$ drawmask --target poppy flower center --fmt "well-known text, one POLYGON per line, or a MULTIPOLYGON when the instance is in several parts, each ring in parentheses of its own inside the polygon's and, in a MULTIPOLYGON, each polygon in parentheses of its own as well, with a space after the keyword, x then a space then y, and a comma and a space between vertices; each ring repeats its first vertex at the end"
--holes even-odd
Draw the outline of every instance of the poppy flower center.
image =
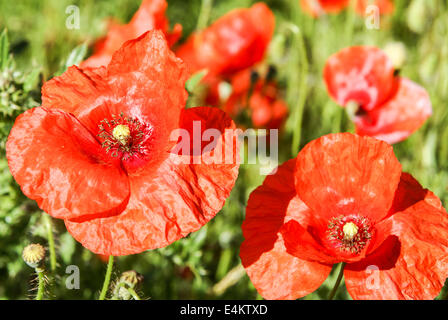
POLYGON ((111 153, 111 157, 119 157, 123 160, 127 160, 136 155, 137 154, 142 154, 146 153, 147 149, 144 142, 147 140, 147 136, 151 134, 151 130, 147 125, 143 124, 138 120, 134 118, 127 117, 126 118, 122 112, 119 116, 112 115, 112 119, 103 119, 98 126, 99 128, 99 132, 98 136, 102 142, 102 147, 106 149, 106 153, 111 153))
POLYGON ((340 250, 354 254, 360 253, 372 236, 372 230, 370 222, 367 218, 356 215, 350 215, 348 216, 340 216, 332 218, 328 225, 327 234, 328 238, 333 245, 340 250))
POLYGON ((356 235, 358 233, 358 229, 357 225, 352 222, 347 222, 343 227, 344 239, 348 240, 352 240, 356 235))

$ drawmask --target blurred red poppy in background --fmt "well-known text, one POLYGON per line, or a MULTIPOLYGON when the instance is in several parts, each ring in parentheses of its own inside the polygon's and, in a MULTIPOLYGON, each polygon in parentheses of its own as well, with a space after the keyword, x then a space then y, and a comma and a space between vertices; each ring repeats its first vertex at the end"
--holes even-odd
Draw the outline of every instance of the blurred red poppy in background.
MULTIPOLYGON (((338 13, 343 10, 350 6, 350 0, 300 0, 300 3, 303 10, 308 13, 314 17, 317 17, 326 13, 338 13)), ((358 14, 362 15, 366 15, 366 10, 370 4, 378 7, 380 14, 390 14, 393 12, 394 8, 393 2, 390 0, 357 0, 355 5, 355 9, 358 14)))
POLYGON ((165 0, 143 0, 140 7, 128 24, 122 25, 112 20, 109 23, 107 36, 97 41, 94 46, 94 51, 91 57, 80 64, 80 68, 106 66, 110 61, 114 52, 118 50, 124 42, 138 37, 147 31, 155 29, 160 30, 165 34, 169 45, 173 45, 180 37, 182 32, 182 25, 176 24, 171 32, 168 31, 169 23, 165 15, 167 4, 165 0))
POLYGON ((303 10, 308 13, 315 17, 319 16, 326 13, 337 13, 341 11, 346 8, 349 4, 351 0, 300 0, 300 3, 303 10))
MULTIPOLYGON (((171 52, 162 31, 155 30, 127 42, 115 53, 108 67, 84 70, 74 66, 61 75, 45 83, 42 90, 42 107, 31 109, 18 117, 7 141, 7 157, 10 170, 25 195, 37 201, 40 208, 54 217, 64 219, 68 230, 83 246, 97 254, 118 256, 138 253, 145 250, 163 247, 203 226, 221 209, 237 178, 239 163, 233 156, 238 154, 237 145, 220 135, 212 151, 231 142, 227 164, 208 164, 201 162, 177 163, 171 155, 176 142, 172 140, 172 131, 182 128, 190 133, 193 121, 200 121, 202 132, 210 127, 221 132, 235 127, 233 122, 221 109, 202 107, 185 109, 187 93, 184 87, 188 75, 182 61, 171 52)), ((190 157, 204 156, 196 153, 190 157)))
POLYGON ((219 19, 208 28, 192 35, 176 52, 179 57, 186 61, 191 73, 204 69, 209 71, 202 81, 207 87, 206 103, 211 105, 220 106, 235 119, 243 112, 249 112, 254 126, 268 128, 279 128, 287 114, 286 104, 278 96, 278 90, 274 81, 270 80, 268 83, 262 79, 252 84, 250 75, 254 66, 264 58, 275 28, 275 17, 269 8, 263 3, 258 3, 247 9, 235 9, 219 19), (220 93, 219 88, 223 81, 232 84, 231 95, 224 97, 220 93))
POLYGON ((384 142, 368 137, 363 137, 347 133, 327 135, 311 142, 300 151, 296 159, 290 160, 280 166, 275 174, 267 177, 263 184, 250 195, 242 228, 245 240, 242 244, 240 254, 243 265, 258 292, 266 299, 296 299, 315 291, 326 279, 335 263, 346 262, 344 273, 347 290, 353 299, 433 299, 438 295, 448 275, 448 217, 438 198, 431 192, 422 188, 411 175, 403 172, 391 146, 384 142))
POLYGON ((257 128, 265 128, 272 129, 281 127, 288 114, 288 108, 285 102, 279 98, 279 90, 276 84, 267 74, 265 78, 260 78, 258 74, 250 69, 246 69, 234 75, 231 80, 232 92, 228 99, 225 100, 223 108, 232 118, 237 119, 242 114, 247 112, 252 120, 252 124, 257 128))
POLYGON ((273 34, 275 26, 275 18, 271 10, 263 3, 256 3, 251 8, 245 9, 234 9, 217 20, 210 26, 204 30, 192 34, 187 40, 176 52, 177 56, 184 60, 192 73, 202 69, 208 69, 208 76, 223 76, 230 75, 252 66, 263 59, 273 34))
POLYGON ((376 6, 378 9, 380 14, 383 15, 392 14, 394 10, 394 5, 392 0, 357 0, 356 6, 356 10, 360 15, 364 15, 367 13, 366 10, 369 6, 376 6))
POLYGON ((324 68, 323 75, 329 95, 340 105, 356 109, 350 111, 358 134, 371 136, 385 141, 392 144, 403 140, 421 127, 426 120, 432 113, 432 105, 428 94, 425 89, 408 79, 396 76, 393 64, 386 54, 376 47, 356 46, 343 49, 328 59, 324 68))

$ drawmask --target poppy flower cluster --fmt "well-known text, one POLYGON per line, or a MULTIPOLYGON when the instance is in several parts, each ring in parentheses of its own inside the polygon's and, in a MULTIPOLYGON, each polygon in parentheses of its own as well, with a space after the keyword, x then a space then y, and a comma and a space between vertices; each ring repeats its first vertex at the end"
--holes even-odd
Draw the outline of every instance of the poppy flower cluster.
POLYGON ((424 88, 406 78, 397 75, 392 62, 384 52, 377 48, 366 46, 356 46, 344 49, 334 54, 328 59, 324 68, 323 75, 327 89, 331 97, 339 104, 354 109, 350 111, 358 134, 371 136, 385 141, 392 144, 403 140, 421 127, 426 120, 432 113, 432 105, 428 94, 424 88))
POLYGON ((334 263, 345 262, 344 276, 346 288, 353 299, 433 299, 438 295, 448 275, 448 216, 439 199, 431 192, 425 189, 408 173, 404 173, 389 144, 373 138, 360 136, 349 133, 338 133, 324 136, 307 144, 296 157, 280 166, 275 174, 267 177, 262 185, 250 195, 242 228, 245 239, 241 246, 240 257, 253 284, 262 296, 269 299, 295 299, 306 295, 316 290, 328 276, 334 263))
POLYGON ((106 36, 100 39, 95 42, 93 55, 79 65, 81 68, 106 66, 110 61, 114 52, 118 50, 124 42, 138 37, 147 31, 156 29, 162 31, 165 35, 170 46, 177 42, 181 35, 183 27, 179 24, 175 24, 172 31, 169 31, 169 22, 165 15, 167 4, 165 0, 143 0, 138 10, 128 24, 123 25, 113 20, 109 20, 108 31, 106 36))
MULTIPOLYGON (((221 132, 235 127, 233 121, 222 111, 216 108, 200 107, 185 109, 187 93, 184 87, 188 75, 184 63, 171 52, 162 31, 154 30, 124 44, 113 56, 107 67, 81 69, 73 66, 60 76, 45 83, 42 90, 42 106, 29 110, 18 117, 11 131, 6 145, 8 165, 12 174, 26 196, 37 201, 40 208, 55 218, 63 219, 68 230, 75 239, 92 252, 105 255, 127 255, 165 246, 197 230, 206 223, 221 209, 233 186, 238 174, 239 161, 229 155, 225 164, 207 164, 200 161, 178 162, 173 155, 177 140, 172 138, 172 132, 179 129, 190 131, 194 121, 201 122, 201 130, 212 128, 221 132)), ((238 146, 221 135, 214 148, 232 143, 229 149, 236 155, 238 146)), ((181 155, 198 158, 203 154, 181 155)))
POLYGON ((206 68, 208 72, 201 82, 207 87, 206 102, 211 105, 220 106, 235 119, 242 109, 250 112, 253 124, 257 127, 277 127, 287 115, 287 109, 285 103, 278 96, 278 89, 272 78, 268 83, 261 79, 252 84, 250 75, 256 64, 263 60, 275 28, 275 18, 270 9, 263 3, 256 3, 250 9, 236 9, 221 17, 206 29, 192 34, 183 45, 178 48, 176 54, 188 64, 191 74, 206 68), (229 82, 232 86, 232 92, 230 96, 223 97, 219 89, 222 82, 229 82))
MULTIPOLYGON (((350 0, 300 0, 300 3, 303 10, 314 17, 320 16, 326 13, 338 13, 343 10, 350 6, 350 0)), ((364 15, 368 6, 373 5, 377 6, 380 14, 391 14, 394 10, 394 5, 392 0, 376 0, 372 1, 368 0, 357 0, 355 4, 355 8, 356 12, 360 15, 364 15)))

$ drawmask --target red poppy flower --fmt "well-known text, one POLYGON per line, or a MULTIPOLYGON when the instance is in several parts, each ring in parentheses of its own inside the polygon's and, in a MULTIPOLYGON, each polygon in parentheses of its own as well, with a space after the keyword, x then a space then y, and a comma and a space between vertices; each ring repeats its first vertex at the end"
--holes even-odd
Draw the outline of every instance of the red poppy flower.
MULTIPOLYGON (((219 109, 203 107, 184 109, 187 97, 184 87, 187 76, 185 65, 170 50, 162 32, 155 30, 127 42, 115 53, 108 67, 83 70, 75 66, 71 67, 63 74, 45 83, 42 92, 43 106, 28 111, 18 117, 7 141, 7 157, 10 170, 26 196, 37 201, 40 208, 54 217, 64 219, 68 230, 73 237, 94 253, 106 255, 127 255, 165 246, 203 226, 221 209, 235 182, 239 163, 226 154, 226 164, 209 164, 195 160, 217 151, 219 147, 233 142, 222 135, 216 139, 215 149, 190 155, 195 161, 178 163, 172 153, 176 142, 171 139, 173 130, 182 128, 190 132, 194 120, 200 122, 202 131, 211 127, 222 132, 227 128, 234 128, 234 122, 219 109)), ((237 154, 235 145, 228 149, 237 154)))
MULTIPOLYGON (((337 13, 348 7, 350 4, 350 0, 301 0, 301 6, 304 11, 315 17, 319 16, 326 13, 337 13)), ((380 14, 390 14, 393 12, 394 8, 393 2, 390 0, 358 0, 355 7, 357 14, 364 15, 368 5, 374 5, 378 7, 380 14)))
POLYGON ((331 56, 325 65, 323 75, 330 96, 340 105, 345 106, 350 102, 354 102, 358 108, 354 116, 356 132, 361 135, 368 135, 385 141, 392 144, 403 140, 418 129, 432 113, 431 101, 425 89, 405 78, 395 76, 393 64, 384 52, 377 48, 364 46, 346 48, 331 56))
POLYGON ((249 112, 253 125, 258 128, 280 128, 287 116, 288 112, 288 108, 285 102, 279 98, 279 91, 274 81, 261 78, 252 83, 251 75, 253 71, 249 68, 234 75, 231 80, 232 89, 232 93, 229 98, 225 101, 223 107, 227 114, 235 118, 243 112, 249 112))
POLYGON ((356 4, 356 10, 360 15, 364 15, 366 14, 366 10, 370 4, 378 7, 380 14, 383 15, 392 14, 394 10, 394 5, 392 0, 373 0, 375 1, 367 0, 358 0, 356 4))
POLYGON ((327 135, 311 142, 300 151, 296 159, 290 160, 280 166, 275 174, 267 177, 263 184, 250 195, 246 211, 246 218, 242 226, 244 238, 240 254, 243 265, 256 288, 263 297, 270 299, 294 299, 305 296, 318 288, 328 276, 334 263, 346 262, 344 273, 347 290, 353 299, 433 299, 438 295, 448 275, 448 217, 439 200, 432 192, 422 188, 412 176, 401 171, 401 166, 393 153, 392 147, 386 143, 369 137, 363 137, 347 133, 327 135))
POLYGON ((300 3, 303 10, 308 13, 315 17, 319 16, 325 13, 337 13, 346 8, 350 4, 350 0, 300 0, 300 3))
POLYGON ((109 22, 108 32, 107 36, 99 40, 95 43, 93 55, 89 58, 80 64, 80 68, 106 66, 110 61, 114 52, 119 49, 124 42, 138 37, 147 31, 155 29, 163 31, 170 45, 174 44, 180 37, 182 32, 182 25, 176 24, 171 32, 168 31, 169 23, 165 15, 167 4, 165 0, 143 0, 140 7, 128 24, 122 25, 114 21, 109 22))
POLYGON ((228 75, 252 66, 263 59, 266 50, 274 32, 275 22, 275 17, 269 8, 263 3, 258 3, 247 9, 236 9, 221 17, 205 30, 192 34, 182 46, 177 50, 176 54, 187 63, 192 73, 206 68, 211 76, 220 75, 228 75))

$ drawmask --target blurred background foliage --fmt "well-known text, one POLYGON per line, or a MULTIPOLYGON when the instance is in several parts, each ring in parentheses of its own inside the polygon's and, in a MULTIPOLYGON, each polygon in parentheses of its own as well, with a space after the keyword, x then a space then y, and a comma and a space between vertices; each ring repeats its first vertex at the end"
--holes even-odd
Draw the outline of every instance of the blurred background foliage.
MULTIPOLYGON (((327 57, 344 47, 363 44, 386 48, 393 54, 399 54, 404 48, 406 60, 399 73, 426 87, 433 103, 434 114, 424 126, 404 142, 394 145, 394 150, 405 170, 416 177, 423 186, 433 191, 446 204, 448 200, 447 186, 448 182, 448 4, 446 0, 395 0, 394 15, 381 17, 380 30, 366 28, 364 18, 349 10, 315 19, 302 12, 298 0, 265 0, 276 15, 276 32, 264 63, 274 65, 277 70, 277 80, 288 103, 290 114, 279 143, 279 162, 296 156, 298 150, 311 140, 332 132, 354 131, 345 111, 329 99, 322 78, 322 70, 327 57)), ((21 260, 21 252, 28 243, 37 242, 48 247, 48 233, 51 229, 55 239, 57 258, 56 271, 50 271, 51 262, 47 261, 48 276, 47 298, 70 299, 97 299, 103 281, 106 265, 101 258, 86 250, 71 237, 60 220, 51 219, 40 211, 34 202, 23 196, 9 172, 5 157, 4 143, 15 118, 25 110, 40 104, 40 89, 42 82, 51 78, 90 52, 89 46, 106 31, 106 18, 113 17, 124 23, 129 21, 140 5, 140 0, 21 0, 17 1, 0 1, 0 30, 7 29, 9 42, 3 32, 0 44, 1 65, 0 93, 0 299, 25 299, 34 295, 35 277, 32 270, 21 260), (76 265, 80 268, 81 290, 68 290, 64 284, 68 276, 65 272, 68 265, 76 265), (65 23, 68 16, 66 9, 71 4, 80 8, 80 29, 67 30, 65 23)), ((145 276, 141 292, 142 297, 156 299, 253 299, 260 298, 240 264, 239 247, 242 241, 241 224, 244 218, 246 202, 251 191, 264 181, 256 165, 242 165, 236 185, 222 211, 209 223, 199 231, 165 248, 130 256, 115 258, 114 278, 124 271, 133 269, 145 276)), ((168 15, 171 24, 181 23, 184 31, 182 41, 196 28, 201 9, 201 0, 168 0, 168 15)), ((256 0, 204 0, 212 4, 208 23, 212 22, 233 8, 251 6, 256 0)), ((334 271, 320 289, 304 299, 325 299, 336 278, 334 271)), ((336 298, 351 299, 342 286, 336 298)))

